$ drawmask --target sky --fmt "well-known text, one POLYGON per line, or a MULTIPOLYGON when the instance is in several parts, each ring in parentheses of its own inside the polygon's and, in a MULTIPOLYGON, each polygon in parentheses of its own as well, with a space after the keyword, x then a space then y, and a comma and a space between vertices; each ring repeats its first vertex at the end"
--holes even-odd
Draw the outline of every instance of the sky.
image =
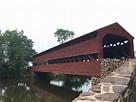
MULTIPOLYGON (((34 48, 37 52, 41 52, 59 44, 54 36, 54 32, 59 28, 67 29, 71 31, 74 31, 76 37, 80 36, 113 23, 117 22, 124 28, 133 36, 136 38, 136 0, 0 0, 0 29, 2 33, 6 31, 7 30, 15 30, 17 29, 19 31, 24 30, 24 34, 30 39, 34 40, 34 48)), ((134 40, 134 47, 136 51, 136 40, 134 40)))

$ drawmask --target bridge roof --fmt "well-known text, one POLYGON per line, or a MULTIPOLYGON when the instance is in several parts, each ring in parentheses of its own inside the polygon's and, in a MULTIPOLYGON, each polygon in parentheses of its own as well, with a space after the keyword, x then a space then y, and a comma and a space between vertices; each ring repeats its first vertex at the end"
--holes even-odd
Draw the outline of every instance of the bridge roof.
MULTIPOLYGON (((65 47, 74 45, 75 44, 83 42, 87 40, 92 39, 98 36, 98 35, 101 36, 102 39, 106 34, 110 34, 117 35, 121 37, 133 39, 135 38, 130 34, 121 26, 116 22, 116 23, 111 24, 107 26, 101 28, 94 31, 81 36, 66 42, 51 48, 40 53, 34 56, 34 58, 35 58, 42 55, 52 52, 56 50, 58 50, 65 47), (119 32, 119 33, 116 32, 120 31, 119 32)), ((112 39, 116 39, 115 37, 112 39)), ((107 41, 108 43, 108 38, 107 41)))
POLYGON ((98 32, 96 31, 92 31, 94 32, 91 32, 76 38, 66 42, 58 45, 49 49, 42 52, 34 56, 34 58, 42 55, 56 50, 60 49, 64 47, 70 46, 77 43, 83 42, 83 41, 88 39, 88 38, 97 36, 98 32))

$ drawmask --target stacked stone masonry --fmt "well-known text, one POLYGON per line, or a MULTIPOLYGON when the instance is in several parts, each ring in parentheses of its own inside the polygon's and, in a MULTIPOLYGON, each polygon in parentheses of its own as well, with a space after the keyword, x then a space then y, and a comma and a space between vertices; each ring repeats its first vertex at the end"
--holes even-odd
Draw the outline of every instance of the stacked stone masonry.
POLYGON ((123 59, 125 58, 119 59, 112 59, 106 58, 108 59, 101 59, 100 62, 101 69, 100 67, 101 73, 101 77, 100 78, 94 77, 92 77, 92 85, 96 85, 96 84, 100 83, 100 80, 107 76, 109 74, 113 71, 121 66, 124 62, 128 60, 129 59, 123 59))
POLYGON ((81 93, 77 98, 72 101, 73 102, 136 102, 136 60, 134 59, 130 59, 123 64, 123 65, 116 69, 104 78, 103 78, 99 84, 92 86, 92 87, 89 91, 85 93, 81 93))

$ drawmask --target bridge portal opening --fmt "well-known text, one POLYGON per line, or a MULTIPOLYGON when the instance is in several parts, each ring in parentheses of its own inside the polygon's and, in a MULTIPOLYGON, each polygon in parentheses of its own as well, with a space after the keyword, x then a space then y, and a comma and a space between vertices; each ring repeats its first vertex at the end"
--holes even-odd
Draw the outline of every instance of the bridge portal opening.
POLYGON ((130 44, 129 40, 125 37, 115 35, 109 34, 107 34, 103 39, 103 57, 106 58, 120 58, 125 57, 126 58, 130 57, 131 53, 130 55, 130 44))

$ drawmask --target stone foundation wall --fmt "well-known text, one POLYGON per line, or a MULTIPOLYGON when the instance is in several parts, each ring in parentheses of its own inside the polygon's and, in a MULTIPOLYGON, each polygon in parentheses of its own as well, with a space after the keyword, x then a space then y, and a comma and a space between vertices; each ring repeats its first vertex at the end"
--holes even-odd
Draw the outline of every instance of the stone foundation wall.
POLYGON ((71 102, 136 102, 136 60, 134 59, 130 59, 130 60, 125 62, 123 65, 116 69, 104 78, 103 78, 99 84, 92 86, 92 87, 88 92, 82 93, 75 99, 71 102))
POLYGON ((107 76, 109 74, 116 69, 120 67, 118 66, 121 66, 124 62, 128 60, 129 59, 112 59, 106 58, 108 59, 102 59, 100 60, 101 64, 100 62, 101 69, 100 67, 101 73, 101 77, 100 78, 94 77, 92 77, 92 85, 96 85, 96 84, 100 83, 100 80, 107 76))
MULTIPOLYGON (((118 101, 119 102, 136 102, 136 65, 135 68, 133 72, 132 73, 130 78, 126 89, 121 93, 119 98, 118 101)), ((131 74, 131 71, 130 72, 131 74)))

